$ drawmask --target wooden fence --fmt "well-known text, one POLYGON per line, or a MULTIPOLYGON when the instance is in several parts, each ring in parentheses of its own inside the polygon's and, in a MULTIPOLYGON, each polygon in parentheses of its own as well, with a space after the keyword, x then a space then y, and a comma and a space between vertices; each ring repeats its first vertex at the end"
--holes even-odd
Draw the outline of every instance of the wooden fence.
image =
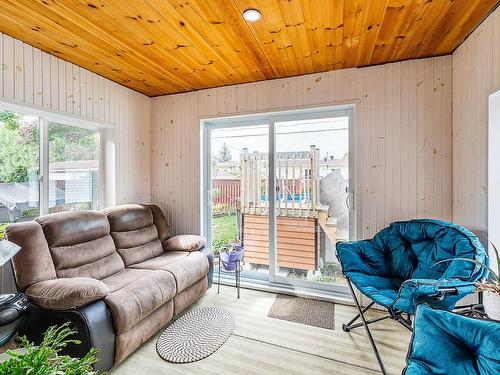
POLYGON ((241 187, 240 178, 236 179, 212 179, 212 190, 213 188, 212 200, 213 204, 222 204, 226 205, 231 208, 236 209, 238 200, 240 196, 241 187))

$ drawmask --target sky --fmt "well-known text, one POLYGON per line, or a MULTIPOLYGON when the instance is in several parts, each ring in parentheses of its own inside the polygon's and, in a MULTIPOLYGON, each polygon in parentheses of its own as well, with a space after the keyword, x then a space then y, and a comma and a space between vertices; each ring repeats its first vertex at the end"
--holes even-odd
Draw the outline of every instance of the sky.
MULTIPOLYGON (((320 149, 320 157, 328 157, 332 155, 336 158, 342 158, 348 150, 348 117, 338 117, 336 118, 310 120, 279 122, 276 123, 276 152, 309 151, 311 144, 320 149)), ((217 129, 212 130, 212 154, 217 154, 224 142, 230 149, 233 160, 239 160, 242 149, 246 147, 249 152, 268 152, 268 130, 267 125, 262 125, 258 126, 246 126, 229 128, 217 129)))

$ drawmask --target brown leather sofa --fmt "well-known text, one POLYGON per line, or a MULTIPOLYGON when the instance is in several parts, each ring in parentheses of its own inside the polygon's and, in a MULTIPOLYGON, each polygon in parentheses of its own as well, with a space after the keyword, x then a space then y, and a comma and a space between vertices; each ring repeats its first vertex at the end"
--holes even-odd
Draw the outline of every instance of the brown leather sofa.
POLYGON ((16 282, 19 290, 25 292, 32 301, 30 324, 21 332, 36 342, 40 340, 45 329, 54 324, 70 321, 77 330, 81 345, 69 347, 67 353, 80 357, 92 347, 100 348, 96 370, 107 370, 123 360, 173 318, 179 314, 206 292, 211 285, 213 270, 213 257, 203 238, 198 236, 172 236, 166 217, 157 205, 128 204, 110 208, 103 211, 74 211, 47 215, 30 222, 12 224, 6 230, 6 238, 23 248, 12 260, 16 282))

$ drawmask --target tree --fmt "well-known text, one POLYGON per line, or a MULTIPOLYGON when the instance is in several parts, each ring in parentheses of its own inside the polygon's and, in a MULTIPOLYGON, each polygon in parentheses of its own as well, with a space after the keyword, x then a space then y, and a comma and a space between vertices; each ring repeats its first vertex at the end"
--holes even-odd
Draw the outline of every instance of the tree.
POLYGON ((217 158, 219 162, 228 162, 232 160, 232 156, 229 148, 226 143, 223 143, 219 151, 218 156, 217 158))
POLYGON ((21 116, 20 114, 8 111, 4 111, 0 110, 0 123, 4 123, 7 128, 11 130, 17 130, 21 123, 21 116))
POLYGON ((36 173, 38 166, 38 129, 36 123, 23 123, 20 116, 11 112, 0 111, 0 181, 9 183, 16 182, 28 182, 30 172, 36 173))
MULTIPOLYGON (((36 177, 39 166, 39 131, 37 118, 27 117, 17 113, 0 110, 0 182, 12 183, 19 182, 28 182, 30 175, 36 177)), ((84 160, 94 160, 98 159, 99 148, 98 133, 87 129, 56 124, 49 124, 49 162, 84 160)))

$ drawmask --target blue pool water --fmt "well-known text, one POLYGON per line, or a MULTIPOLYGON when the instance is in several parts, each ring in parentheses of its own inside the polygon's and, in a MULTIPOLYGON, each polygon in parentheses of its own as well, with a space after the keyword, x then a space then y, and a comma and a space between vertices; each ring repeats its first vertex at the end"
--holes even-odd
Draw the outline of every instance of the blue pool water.
MULTIPOLYGON (((309 194, 297 194, 293 195, 291 194, 287 194, 286 199, 287 202, 291 202, 293 201, 298 204, 301 200, 307 202, 309 202, 309 194)), ((282 202, 286 198, 277 193, 275 197, 276 202, 282 198, 282 202)), ((261 201, 263 202, 267 202, 268 200, 268 196, 266 195, 261 195, 261 201)))

